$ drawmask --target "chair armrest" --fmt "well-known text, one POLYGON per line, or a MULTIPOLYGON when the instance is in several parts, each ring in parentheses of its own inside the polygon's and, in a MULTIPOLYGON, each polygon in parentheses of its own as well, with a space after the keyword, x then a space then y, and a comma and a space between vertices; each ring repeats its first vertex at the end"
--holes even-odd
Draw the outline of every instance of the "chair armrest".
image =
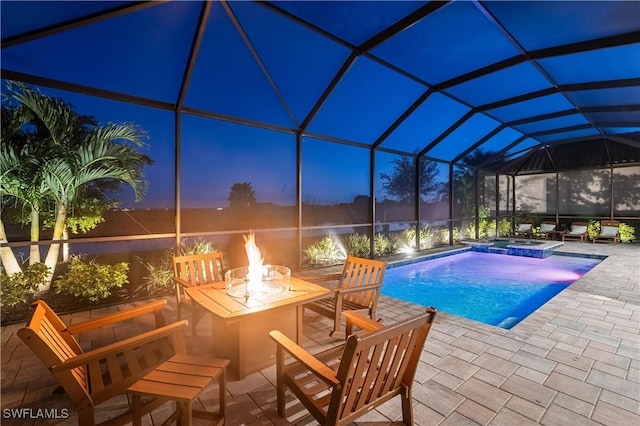
POLYGON ((92 361, 102 359, 111 355, 118 354, 130 349, 142 346, 151 342, 170 336, 175 333, 182 333, 181 328, 188 324, 187 320, 182 320, 151 331, 104 346, 78 355, 68 359, 61 363, 50 368, 52 372, 71 369, 86 365, 92 361))
POLYGON ((278 330, 272 330, 269 334, 270 338, 277 344, 277 350, 283 350, 287 352, 298 361, 305 366, 319 378, 331 386, 339 388, 341 387, 341 383, 337 378, 334 371, 329 367, 294 342, 281 332, 278 330))
POLYGON ((351 334, 352 327, 355 326, 367 332, 370 332, 378 330, 384 327, 383 322, 375 321, 356 312, 346 311, 342 313, 346 318, 346 322, 347 336, 351 334))
POLYGON ((175 283, 179 284, 185 288, 194 287, 195 285, 181 278, 173 276, 172 279, 175 283))
POLYGON ((378 284, 373 284, 355 287, 341 288, 337 288, 335 289, 335 293, 342 294, 346 294, 350 293, 367 291, 378 290, 382 287, 382 283, 376 283, 378 284))
POLYGON ((86 331, 102 327, 127 320, 148 313, 154 313, 156 318, 156 327, 160 327, 166 324, 163 313, 163 306, 168 302, 164 299, 124 311, 111 314, 101 317, 73 324, 67 326, 67 331, 72 334, 79 334, 86 331))

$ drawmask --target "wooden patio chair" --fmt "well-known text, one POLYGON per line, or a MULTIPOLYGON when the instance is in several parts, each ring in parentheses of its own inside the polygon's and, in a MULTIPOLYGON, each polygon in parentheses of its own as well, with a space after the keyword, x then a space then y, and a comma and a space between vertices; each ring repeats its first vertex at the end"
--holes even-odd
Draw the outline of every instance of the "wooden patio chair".
POLYGON ((542 221, 537 236, 540 238, 548 239, 552 239, 554 234, 556 231, 556 227, 557 225, 555 221, 542 221))
POLYGON ((524 221, 519 224, 517 229, 513 232, 512 236, 517 237, 522 237, 531 238, 533 235, 533 222, 529 221, 524 221))
POLYGON ((619 230, 620 222, 616 220, 602 220, 600 223, 600 231, 598 236, 593 239, 593 243, 600 241, 605 242, 609 242, 613 241, 616 245, 619 241, 619 230))
POLYGON ((199 320, 204 316, 205 312, 185 294, 184 288, 224 281, 224 266, 222 252, 179 256, 173 256, 173 264, 176 300, 177 306, 177 316, 178 320, 182 318, 182 308, 191 312, 192 335, 196 336, 196 327, 199 320))
MULTIPOLYGON (((79 426, 95 425, 94 410, 95 406, 118 395, 125 394, 129 386, 175 354, 185 350, 181 329, 188 323, 183 321, 164 326, 164 318, 162 311, 165 300, 95 319, 67 326, 44 301, 34 301, 34 311, 27 325, 17 333, 23 342, 27 345, 52 373, 73 403, 77 411, 79 426), (153 313, 156 317, 156 329, 84 353, 74 335, 80 333, 137 317, 146 313, 153 313)), ((132 421, 131 412, 127 411, 101 424, 108 425, 122 425, 132 421)), ((145 413, 161 405, 162 401, 152 400, 141 409, 145 413)))
POLYGON ((301 276, 300 278, 316 283, 338 280, 334 290, 333 297, 324 299, 304 305, 304 308, 309 309, 326 317, 333 319, 334 324, 331 336, 338 339, 344 339, 346 335, 342 328, 341 320, 344 312, 351 311, 362 313, 367 315, 375 321, 378 301, 386 270, 387 262, 347 256, 340 273, 320 276, 301 276))
POLYGON ((408 425, 413 425, 412 388, 415 374, 426 339, 435 315, 434 308, 429 308, 422 314, 392 325, 386 326, 355 313, 346 313, 348 328, 355 324, 366 332, 349 335, 345 344, 313 356, 277 330, 271 331, 269 336, 276 342, 277 396, 277 409, 280 416, 285 418, 285 392, 287 386, 321 425, 343 425, 348 424, 383 403, 398 395, 401 397, 403 422, 408 425), (296 360, 285 365, 285 353, 290 355, 296 360))
POLYGON ((587 239, 587 234, 588 222, 573 222, 570 230, 566 233, 562 235, 562 241, 569 240, 579 240, 583 242, 587 239))

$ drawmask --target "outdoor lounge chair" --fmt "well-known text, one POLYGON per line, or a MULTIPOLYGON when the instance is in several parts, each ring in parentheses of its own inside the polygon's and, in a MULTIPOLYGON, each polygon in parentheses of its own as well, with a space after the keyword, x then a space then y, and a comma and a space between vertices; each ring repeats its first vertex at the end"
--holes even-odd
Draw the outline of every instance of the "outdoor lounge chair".
POLYGON ((548 239, 553 237, 553 235, 556 231, 556 222, 552 221, 543 221, 540 226, 540 228, 537 234, 539 238, 544 238, 548 239))
POLYGON ((598 236, 592 240, 594 244, 598 241, 607 242, 613 241, 615 245, 619 240, 619 230, 620 222, 616 220, 604 220, 600 222, 600 231, 598 236))
POLYGON ((562 235, 562 241, 569 240, 579 240, 583 242, 587 239, 587 232, 588 222, 573 222, 570 231, 562 235))
POLYGON ((377 305, 386 269, 386 262, 347 256, 340 273, 317 276, 304 276, 300 278, 317 283, 338 280, 333 297, 324 299, 304 305, 304 308, 309 309, 326 317, 334 319, 334 326, 331 336, 338 339, 344 339, 346 335, 342 328, 341 321, 344 311, 354 311, 368 315, 371 319, 375 320, 377 305))
POLYGON ((512 236, 514 236, 530 238, 533 236, 533 223, 531 222, 521 222, 518 226, 518 227, 514 232, 512 236))
POLYGON ((196 327, 199 320, 204 316, 205 312, 184 293, 184 288, 189 287, 214 283, 215 282, 224 282, 224 265, 221 251, 212 253, 200 254, 173 257, 173 264, 176 300, 177 304, 177 319, 182 319, 182 308, 191 312, 192 335, 196 336, 196 327))
POLYGON ((349 336, 345 344, 315 355, 310 354, 278 330, 271 331, 270 336, 277 344, 276 354, 277 410, 280 417, 285 417, 285 392, 287 386, 321 425, 348 425, 374 408, 398 395, 401 399, 403 423, 407 425, 413 425, 412 388, 415 374, 425 342, 436 312, 433 308, 428 308, 424 313, 401 322, 387 326, 355 313, 345 313, 349 330, 354 324, 365 331, 349 336), (285 354, 291 355, 296 360, 285 365, 285 354))
MULTIPOLYGON (((99 404, 116 396, 126 393, 128 387, 163 362, 170 358, 180 349, 184 347, 181 333, 186 321, 164 326, 164 318, 162 311, 164 300, 126 311, 67 326, 44 301, 34 301, 34 312, 26 327, 19 330, 17 334, 53 374, 76 408, 79 426, 95 425, 94 407, 99 404), (106 326, 139 316, 148 313, 154 313, 156 317, 156 329, 87 352, 83 351, 73 335, 106 326)), ((110 426, 124 424, 132 421, 131 412, 127 411, 108 421, 110 426)), ((161 405, 161 401, 152 401, 143 407, 142 411, 147 412, 161 405)))

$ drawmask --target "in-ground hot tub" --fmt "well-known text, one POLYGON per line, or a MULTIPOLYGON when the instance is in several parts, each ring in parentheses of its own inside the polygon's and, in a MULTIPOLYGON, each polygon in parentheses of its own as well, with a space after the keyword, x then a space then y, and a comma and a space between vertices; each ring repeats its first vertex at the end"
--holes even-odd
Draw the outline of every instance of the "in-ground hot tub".
POLYGON ((496 238, 492 239, 473 241, 462 241, 463 244, 471 247, 472 251, 497 254, 504 254, 529 257, 544 258, 551 256, 553 254, 553 250, 563 245, 563 242, 543 240, 532 240, 513 238, 496 238))

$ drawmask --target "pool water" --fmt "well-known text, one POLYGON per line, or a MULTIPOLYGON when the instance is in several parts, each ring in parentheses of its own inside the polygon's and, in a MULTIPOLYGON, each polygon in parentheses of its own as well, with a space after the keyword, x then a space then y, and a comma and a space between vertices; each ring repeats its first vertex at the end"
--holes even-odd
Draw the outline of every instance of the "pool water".
POLYGON ((475 252, 470 251, 463 253, 391 268, 387 270, 382 291, 385 295, 426 306, 432 306, 439 310, 507 329, 511 328, 598 264, 602 260, 588 258, 554 255, 543 259, 475 252))

